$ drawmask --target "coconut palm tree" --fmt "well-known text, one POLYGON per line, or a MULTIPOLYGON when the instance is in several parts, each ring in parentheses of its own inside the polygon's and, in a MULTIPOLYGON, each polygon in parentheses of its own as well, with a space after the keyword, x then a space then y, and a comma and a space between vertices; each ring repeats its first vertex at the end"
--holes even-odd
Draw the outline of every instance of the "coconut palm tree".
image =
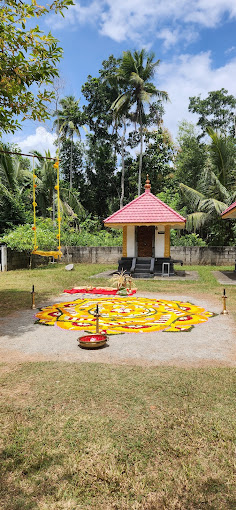
POLYGON ((60 100, 59 103, 62 109, 58 109, 56 113, 57 118, 54 122, 54 127, 58 130, 59 128, 59 135, 65 138, 69 137, 71 144, 70 167, 70 191, 72 188, 73 164, 73 140, 75 133, 80 139, 80 133, 79 129, 82 124, 82 114, 80 110, 79 105, 80 100, 76 100, 74 96, 67 96, 60 100))
POLYGON ((138 187, 138 196, 141 192, 142 153, 143 155, 143 126, 146 120, 145 111, 145 104, 150 102, 153 97, 156 96, 163 100, 168 100, 168 95, 166 92, 158 90, 150 81, 154 76, 156 68, 159 66, 160 60, 154 61, 155 56, 154 53, 149 53, 143 49, 140 51, 134 51, 134 54, 130 51, 126 51, 123 53, 117 73, 117 79, 123 90, 113 103, 111 107, 116 114, 125 114, 128 112, 135 124, 139 123, 140 139, 140 153, 139 164, 138 187))
POLYGON ((202 173, 199 178, 198 185, 198 190, 192 188, 182 183, 180 185, 180 189, 185 202, 189 204, 194 212, 188 215, 186 226, 187 230, 199 230, 207 224, 210 224, 214 218, 216 219, 231 203, 235 201, 236 195, 235 164, 236 159, 235 150, 235 146, 230 139, 218 134, 209 126, 207 132, 211 139, 208 158, 202 173))
POLYGON ((214 131, 211 126, 207 126, 206 130, 211 139, 211 144, 209 148, 211 160, 215 168, 220 182, 225 186, 234 184, 235 186, 236 174, 235 162, 236 158, 236 151, 235 140, 230 137, 225 137, 225 136, 214 131))
POLYGON ((56 182, 56 172, 54 166, 54 161, 51 157, 50 150, 46 151, 44 157, 39 151, 34 151, 33 154, 37 160, 36 169, 35 173, 37 177, 36 176, 37 192, 37 202, 39 206, 42 216, 47 217, 47 210, 50 210, 51 217, 54 218, 54 193, 56 182))
POLYGON ((25 213, 23 195, 24 190, 32 183, 32 173, 25 169, 24 162, 20 156, 8 154, 9 146, 1 143, 1 150, 6 152, 4 153, 0 152, 0 231, 1 231, 8 226, 12 225, 12 223, 16 224, 25 220, 25 213))
MULTIPOLYGON (((50 210, 52 219, 54 218, 55 199, 54 201, 55 186, 57 182, 57 175, 54 166, 54 161, 51 157, 50 151, 45 151, 46 158, 36 151, 32 154, 37 158, 38 162, 36 170, 37 200, 42 216, 46 217, 48 208, 50 210)), ((84 215, 84 209, 79 200, 77 192, 68 190, 63 184, 60 188, 60 208, 62 213, 66 216, 75 220, 78 218, 81 219, 84 215)))
POLYGON ((201 177, 201 187, 205 188, 206 192, 204 193, 194 189, 180 182, 180 190, 185 202, 188 203, 194 212, 187 216, 186 228, 188 231, 199 230, 206 224, 210 222, 214 216, 220 215, 235 199, 236 193, 230 193, 221 183, 213 171, 209 169, 205 169, 201 177))
POLYGON ((8 154, 7 151, 9 151, 9 147, 3 144, 1 146, 1 150, 7 153, 0 153, 0 181, 2 185, 10 192, 14 193, 21 194, 26 185, 28 180, 32 178, 32 173, 25 169, 22 163, 20 156, 8 154))

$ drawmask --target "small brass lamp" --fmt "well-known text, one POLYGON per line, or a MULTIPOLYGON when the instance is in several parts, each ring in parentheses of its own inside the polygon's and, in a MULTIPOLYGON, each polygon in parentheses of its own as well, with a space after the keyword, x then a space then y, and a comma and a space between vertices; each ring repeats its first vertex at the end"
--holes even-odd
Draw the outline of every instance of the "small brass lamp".
POLYGON ((223 289, 222 302, 223 300, 223 309, 221 313, 221 314, 225 315, 229 313, 226 308, 226 300, 227 298, 225 289, 223 289))

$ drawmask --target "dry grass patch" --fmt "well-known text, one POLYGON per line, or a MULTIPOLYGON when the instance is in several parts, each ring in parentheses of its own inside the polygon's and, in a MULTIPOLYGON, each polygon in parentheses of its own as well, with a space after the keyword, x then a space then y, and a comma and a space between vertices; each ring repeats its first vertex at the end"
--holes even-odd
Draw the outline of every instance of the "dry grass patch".
POLYGON ((54 510, 90 509, 159 510, 233 510, 235 506, 233 478, 233 442, 235 430, 234 413, 235 371, 231 369, 204 369, 188 370, 169 368, 118 367, 94 364, 40 363, 27 363, 12 372, 2 372, 3 392, 1 402, 1 459, 2 465, 0 507, 9 510, 27 509, 54 510))

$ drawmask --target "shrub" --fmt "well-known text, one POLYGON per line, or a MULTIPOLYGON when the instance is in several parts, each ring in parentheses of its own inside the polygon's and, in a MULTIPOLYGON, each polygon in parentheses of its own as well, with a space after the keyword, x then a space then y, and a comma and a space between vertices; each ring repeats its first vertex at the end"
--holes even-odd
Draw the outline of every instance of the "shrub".
MULTIPOLYGON (((70 227, 67 222, 63 222, 61 226, 61 245, 74 246, 117 246, 122 245, 122 232, 110 229, 109 231, 103 229, 94 233, 92 233, 84 228, 82 228, 78 231, 75 229, 70 227)), ((24 224, 26 225, 21 225, 1 236, 0 241, 4 243, 13 250, 29 252, 33 250, 34 242, 34 234, 32 228, 33 224, 24 224)), ((48 219, 40 218, 37 221, 37 244, 40 250, 51 250, 56 249, 58 244, 56 236, 57 234, 57 224, 54 228, 53 221, 49 218, 48 219)))
POLYGON ((187 234, 183 235, 179 235, 179 234, 176 230, 171 230, 171 245, 174 246, 206 246, 207 244, 198 234, 194 233, 187 234))

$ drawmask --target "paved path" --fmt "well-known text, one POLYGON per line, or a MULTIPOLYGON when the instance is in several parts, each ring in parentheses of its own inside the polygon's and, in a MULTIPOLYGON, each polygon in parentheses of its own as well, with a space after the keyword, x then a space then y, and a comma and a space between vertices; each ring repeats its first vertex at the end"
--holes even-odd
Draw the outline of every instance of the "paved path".
MULTIPOLYGON (((168 281, 178 281, 195 280, 195 281, 199 279, 199 275, 198 271, 193 271, 177 270, 179 271, 175 271, 175 275, 167 277, 168 276, 154 276, 153 280, 158 280, 163 281, 164 279, 168 279, 168 281)), ((113 271, 107 270, 109 271, 104 271, 90 277, 91 279, 96 278, 112 278, 112 276, 118 271, 113 271)), ((137 280, 148 280, 145 278, 140 278, 137 280)), ((136 280, 134 278, 134 284, 136 280)))
MULTIPOLYGON (((58 328, 34 324, 33 310, 25 310, 14 314, 0 321, 0 361, 15 362, 42 360, 48 360, 84 362, 123 363, 142 365, 205 366, 209 365, 224 366, 236 366, 236 351, 235 347, 236 331, 235 325, 230 315, 225 316, 219 315, 211 318, 205 323, 195 326, 190 332, 170 333, 159 332, 143 333, 135 333, 110 336, 109 345, 102 349, 89 351, 79 348, 77 339, 81 332, 62 330, 58 328)), ((203 307, 207 310, 218 314, 221 310, 221 301, 209 302, 194 298, 190 295, 174 296, 140 292, 136 295, 159 299, 168 299, 188 301, 203 307)), ((76 299, 77 295, 69 296, 64 294, 52 302, 66 301, 76 299)))
POLYGON ((225 285, 236 285, 236 272, 234 271, 214 271, 213 274, 216 279, 220 284, 225 285))

